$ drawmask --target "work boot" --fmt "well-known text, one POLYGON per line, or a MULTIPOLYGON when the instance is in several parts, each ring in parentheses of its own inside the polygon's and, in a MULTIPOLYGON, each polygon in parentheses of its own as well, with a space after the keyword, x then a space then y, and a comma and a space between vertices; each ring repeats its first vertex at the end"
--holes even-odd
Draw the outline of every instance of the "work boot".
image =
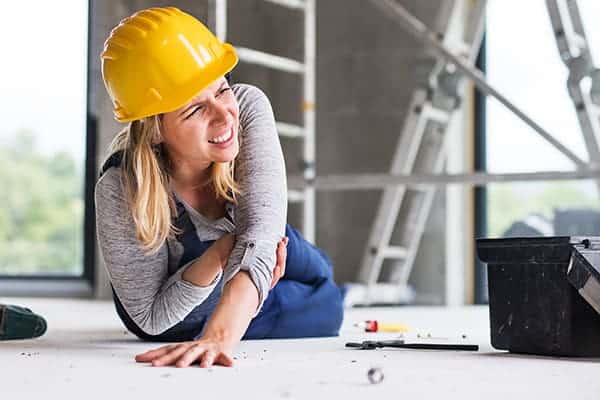
POLYGON ((8 305, 0 304, 0 340, 5 340, 28 339, 38 337, 43 335, 47 328, 47 324, 44 318, 32 312, 30 309, 14 305, 8 305))

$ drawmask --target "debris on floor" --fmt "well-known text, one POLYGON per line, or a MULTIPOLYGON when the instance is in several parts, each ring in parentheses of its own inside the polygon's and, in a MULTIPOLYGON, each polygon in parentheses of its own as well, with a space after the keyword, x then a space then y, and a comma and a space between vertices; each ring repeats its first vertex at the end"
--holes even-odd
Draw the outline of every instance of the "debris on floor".
POLYGON ((378 384, 382 382, 384 378, 384 375, 382 369, 378 367, 373 367, 368 370, 368 371, 367 375, 368 379, 371 384, 378 384))

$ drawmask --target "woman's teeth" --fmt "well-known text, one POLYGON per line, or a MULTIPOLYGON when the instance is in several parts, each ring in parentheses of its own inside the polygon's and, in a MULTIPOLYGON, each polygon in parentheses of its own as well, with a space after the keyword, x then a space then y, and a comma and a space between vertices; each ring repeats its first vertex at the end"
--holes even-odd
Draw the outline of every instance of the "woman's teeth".
POLYGON ((221 143, 227 141, 230 137, 232 133, 232 131, 231 130, 226 133, 218 137, 208 140, 211 143, 221 143))

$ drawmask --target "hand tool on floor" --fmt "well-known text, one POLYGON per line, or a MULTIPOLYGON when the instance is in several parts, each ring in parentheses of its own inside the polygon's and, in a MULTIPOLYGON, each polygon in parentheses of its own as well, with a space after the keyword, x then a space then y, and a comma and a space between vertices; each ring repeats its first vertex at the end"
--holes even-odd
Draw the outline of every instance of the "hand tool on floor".
POLYGON ((402 324, 394 323, 381 323, 376 320, 366 320, 368 321, 361 322, 354 324, 355 327, 364 328, 365 332, 406 332, 411 329, 407 326, 402 324))
POLYGON ((392 340, 376 341, 368 340, 361 342, 350 342, 346 343, 346 347, 359 349, 362 350, 372 350, 378 348, 386 347, 433 350, 447 350, 470 351, 479 351, 479 345, 467 344, 462 344, 418 343, 407 343, 403 340, 392 340))
POLYGON ((0 340, 7 340, 28 339, 38 337, 43 335, 47 328, 47 323, 43 317, 34 313, 28 308, 15 305, 0 304, 0 340))

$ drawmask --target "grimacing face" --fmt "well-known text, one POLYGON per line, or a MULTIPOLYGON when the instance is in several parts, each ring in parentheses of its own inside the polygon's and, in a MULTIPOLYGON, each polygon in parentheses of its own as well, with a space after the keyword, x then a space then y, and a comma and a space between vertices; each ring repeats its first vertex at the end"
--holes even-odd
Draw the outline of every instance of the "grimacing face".
POLYGON ((227 81, 223 76, 201 92, 189 102, 176 110, 161 115, 162 135, 162 140, 171 158, 182 161, 198 163, 199 162, 229 162, 237 156, 239 149, 238 135, 239 125, 239 109, 237 101, 227 81))

